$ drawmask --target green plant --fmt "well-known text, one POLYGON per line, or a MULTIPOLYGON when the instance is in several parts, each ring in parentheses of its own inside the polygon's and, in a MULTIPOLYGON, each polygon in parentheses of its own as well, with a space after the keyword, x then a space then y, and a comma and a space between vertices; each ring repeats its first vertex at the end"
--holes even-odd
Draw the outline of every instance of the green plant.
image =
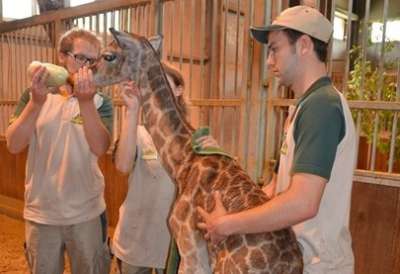
MULTIPOLYGON (((346 95, 349 100, 380 101, 396 101, 396 86, 395 77, 392 72, 394 71, 395 63, 393 60, 385 60, 384 65, 381 93, 379 97, 380 74, 380 70, 378 65, 369 60, 365 61, 363 70, 362 65, 363 49, 359 46, 351 48, 350 57, 353 62, 353 67, 350 73, 348 84, 348 91, 346 95), (362 87, 362 81, 364 81, 364 85, 362 87), (364 79, 362 78, 364 73, 364 79)), ((371 144, 373 139, 375 126, 375 117, 378 116, 378 132, 376 144, 378 151, 385 154, 389 152, 394 113, 393 111, 376 111, 368 109, 359 109, 351 111, 356 122, 359 114, 361 118, 360 127, 361 131, 361 135, 366 137, 369 144, 371 144)), ((400 120, 396 132, 396 138, 395 151, 397 158, 400 156, 400 120)), ((394 47, 394 43, 388 41, 385 45, 384 52, 388 53, 392 51, 394 47)))

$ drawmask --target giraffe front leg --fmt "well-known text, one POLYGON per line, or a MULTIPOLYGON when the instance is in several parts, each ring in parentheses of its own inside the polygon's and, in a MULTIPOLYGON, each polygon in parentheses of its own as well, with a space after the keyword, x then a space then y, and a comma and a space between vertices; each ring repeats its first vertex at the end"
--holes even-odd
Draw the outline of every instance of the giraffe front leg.
POLYGON ((207 246, 200 232, 196 228, 196 219, 195 214, 188 205, 186 201, 181 200, 176 202, 172 211, 169 221, 171 229, 177 244, 181 259, 179 267, 179 274, 211 274, 212 272, 209 264, 207 246))
POLYGON ((206 243, 198 231, 193 231, 189 234, 191 235, 182 233, 178 244, 179 250, 184 250, 180 253, 181 255, 181 262, 179 266, 179 274, 185 274, 189 273, 198 274, 211 274, 212 272, 209 261, 207 247, 206 243))

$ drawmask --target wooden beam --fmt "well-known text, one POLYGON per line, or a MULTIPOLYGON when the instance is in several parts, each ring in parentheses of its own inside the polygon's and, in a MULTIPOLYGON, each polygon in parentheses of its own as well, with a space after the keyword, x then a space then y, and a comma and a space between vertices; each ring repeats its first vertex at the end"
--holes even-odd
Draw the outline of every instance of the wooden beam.
POLYGON ((366 170, 356 169, 354 173, 354 178, 353 180, 358 182, 374 184, 378 185, 382 185, 394 187, 399 187, 400 189, 400 174, 389 173, 385 172, 373 171, 366 170))
POLYGON ((210 17, 211 23, 211 28, 209 36, 210 41, 207 52, 211 52, 211 67, 209 71, 209 76, 210 82, 209 93, 210 91, 209 97, 215 97, 219 98, 223 97, 222 91, 220 85, 220 69, 222 65, 221 61, 221 50, 222 44, 221 40, 222 26, 222 0, 214 0, 210 7, 212 12, 210 17))
POLYGON ((14 100, 0 100, 0 105, 17 105, 18 101, 14 100))
MULTIPOLYGON (((375 171, 360 169, 355 169, 354 172, 353 181, 363 183, 373 184, 380 185, 395 187, 396 187, 400 188, 400 174, 396 173, 391 173, 379 171, 375 171)), ((275 166, 276 160, 274 159, 268 159, 265 166, 271 168, 275 166)))
MULTIPOLYGON (((208 57, 203 58, 200 56, 198 57, 193 55, 191 59, 190 56, 183 54, 182 59, 182 63, 185 63, 190 64, 191 60, 192 59, 192 62, 192 63, 197 65, 204 64, 208 64, 209 62, 209 61, 208 57)), ((166 58, 164 59, 171 60, 174 62, 180 62, 181 59, 180 56, 176 56, 176 55, 172 53, 173 54, 169 53, 171 54, 167 54, 166 58)))
MULTIPOLYGON (((243 156, 242 164, 252 179, 259 180, 257 172, 259 158, 259 153, 264 153, 263 148, 259 147, 260 132, 262 127, 268 124, 260 125, 260 113, 262 109, 262 105, 260 102, 262 99, 262 95, 265 93, 261 84, 264 73, 263 67, 265 62, 263 53, 264 49, 264 45, 256 42, 249 36, 247 36, 249 40, 249 65, 247 69, 248 71, 248 87, 246 91, 246 106, 245 110, 246 116, 246 120, 243 124, 242 146, 239 155, 243 156)), ((260 0, 256 0, 249 3, 251 5, 248 16, 253 19, 249 23, 249 25, 261 26, 270 22, 270 13, 265 11, 271 11, 271 1, 260 0)))
POLYGON ((349 103, 350 108, 354 109, 358 109, 379 110, 387 110, 400 111, 400 102, 377 101, 370 101, 354 100, 350 100, 349 103))
POLYGON ((100 1, 96 1, 92 3, 86 4, 76 7, 62 9, 54 11, 46 12, 45 14, 33 16, 31 17, 19 20, 14 20, 10 22, 2 22, 0 25, 0 33, 8 32, 17 30, 23 28, 44 24, 57 20, 61 20, 68 19, 72 17, 82 17, 91 15, 96 14, 103 11, 107 11, 115 9, 120 9, 124 7, 132 6, 147 5, 151 4, 151 0, 115 0, 111 1, 105 0, 100 1))
POLYGON ((23 213, 24 203, 22 200, 10 197, 0 194, 0 213, 9 216, 9 217, 18 219, 23 220, 23 213))
POLYGON ((0 22, 4 21, 3 20, 3 13, 2 0, 0 0, 0 22))
MULTIPOLYGON (((355 100, 349 100, 348 102, 351 109, 377 110, 399 111, 400 111, 400 102, 380 101, 355 100)), ((296 99, 295 99, 273 98, 275 99, 271 99, 271 103, 272 103, 274 107, 287 107, 296 103, 296 99)))
POLYGON ((244 102, 244 100, 242 99, 191 99, 190 101, 192 105, 197 106, 202 106, 225 107, 236 107, 241 106, 244 102))
POLYGON ((273 107, 287 107, 291 105, 294 105, 296 101, 295 99, 288 99, 278 98, 274 98, 270 100, 270 101, 273 107))

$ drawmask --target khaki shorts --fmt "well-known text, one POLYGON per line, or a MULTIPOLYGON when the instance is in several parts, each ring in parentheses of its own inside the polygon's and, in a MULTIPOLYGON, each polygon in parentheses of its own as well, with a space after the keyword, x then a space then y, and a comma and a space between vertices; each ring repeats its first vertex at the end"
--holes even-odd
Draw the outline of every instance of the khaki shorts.
POLYGON ((62 274, 64 270, 64 254, 65 250, 71 265, 71 272, 74 274, 108 274, 110 270, 110 266, 111 258, 107 238, 107 224, 104 212, 103 214, 89 221, 73 225, 61 226, 40 224, 29 221, 25 221, 25 233, 26 237, 25 252, 28 263, 32 274, 62 274))

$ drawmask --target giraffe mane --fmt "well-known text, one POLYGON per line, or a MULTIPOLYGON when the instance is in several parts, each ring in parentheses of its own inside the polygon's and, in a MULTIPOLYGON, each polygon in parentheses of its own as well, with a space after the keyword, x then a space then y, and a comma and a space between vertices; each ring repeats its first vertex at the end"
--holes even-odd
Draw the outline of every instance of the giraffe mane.
POLYGON ((160 60, 158 52, 157 52, 148 40, 144 37, 139 35, 134 34, 130 34, 137 39, 143 44, 145 48, 151 51, 157 58, 155 58, 160 67, 162 73, 161 73, 163 78, 166 82, 168 87, 169 87, 169 92, 172 96, 172 97, 176 110, 185 126, 191 130, 195 130, 192 126, 187 120, 181 109, 178 105, 177 99, 174 94, 171 87, 169 82, 166 76, 166 73, 162 64, 160 60))

